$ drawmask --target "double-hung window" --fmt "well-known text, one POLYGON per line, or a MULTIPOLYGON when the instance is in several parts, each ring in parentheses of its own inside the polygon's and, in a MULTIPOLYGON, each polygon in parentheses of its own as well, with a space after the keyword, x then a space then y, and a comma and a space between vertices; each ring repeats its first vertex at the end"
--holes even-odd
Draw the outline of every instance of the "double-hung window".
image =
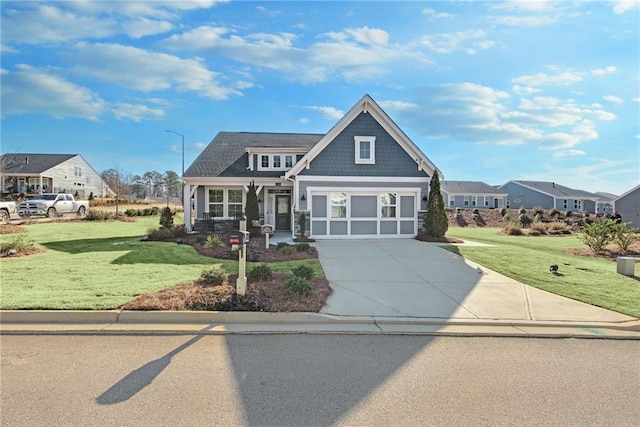
POLYGON ((330 193, 331 205, 331 218, 346 218, 347 197, 346 193, 330 193))
POLYGON ((238 214, 241 214, 243 210, 242 207, 243 207, 242 203, 243 199, 243 190, 228 190, 228 216, 233 217, 238 214))
POLYGON ((224 190, 220 189, 216 189, 214 190, 209 190, 209 212, 211 216, 216 217, 220 217, 224 216, 224 190))
POLYGON ((574 201, 574 209, 578 211, 582 210, 582 201, 578 199, 577 199, 575 200, 574 201))
POLYGON ((360 164, 375 164, 375 136, 355 136, 355 163, 360 164))
POLYGON ((381 216, 384 218, 396 218, 396 193, 385 193, 380 196, 381 212, 381 216))

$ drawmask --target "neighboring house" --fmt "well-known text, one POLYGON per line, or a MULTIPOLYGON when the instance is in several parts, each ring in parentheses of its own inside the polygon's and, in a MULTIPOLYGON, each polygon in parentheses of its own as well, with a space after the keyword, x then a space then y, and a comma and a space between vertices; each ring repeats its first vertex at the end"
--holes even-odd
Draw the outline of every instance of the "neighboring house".
POLYGON ((555 209, 567 211, 596 213, 596 202, 600 196, 596 194, 563 186, 554 182, 528 181, 512 180, 498 187, 499 190, 508 194, 508 207, 514 209, 522 207, 526 209, 530 209, 538 206, 544 209, 555 209))
POLYGON ((99 175, 80 154, 44 154, 22 153, 7 153, 0 156, 0 186, 3 195, 8 194, 39 194, 48 192, 77 194, 82 197, 88 197, 92 192, 95 197, 108 195, 113 193, 99 175))
POLYGON ((230 218, 244 210, 248 185, 255 181, 258 195, 260 215, 264 223, 274 225, 276 230, 288 231, 295 234, 301 212, 307 216, 307 235, 313 238, 362 238, 415 237, 422 227, 430 179, 436 169, 434 165, 377 104, 370 96, 365 95, 325 134, 260 133, 242 132, 220 132, 186 171, 184 175, 185 195, 185 217, 193 217, 197 221, 211 217, 230 218))
POLYGON ((599 214, 609 215, 613 214, 614 210, 614 202, 619 196, 609 193, 603 192, 597 192, 595 193, 598 197, 596 204, 596 213, 599 214))
POLYGON ((640 231, 640 185, 638 185, 617 198, 614 203, 614 209, 620 213, 623 222, 630 222, 640 231))
POLYGON ((453 208, 496 208, 500 209, 506 207, 507 197, 507 193, 501 192, 495 187, 479 181, 441 181, 441 191, 443 198, 446 207, 453 208))

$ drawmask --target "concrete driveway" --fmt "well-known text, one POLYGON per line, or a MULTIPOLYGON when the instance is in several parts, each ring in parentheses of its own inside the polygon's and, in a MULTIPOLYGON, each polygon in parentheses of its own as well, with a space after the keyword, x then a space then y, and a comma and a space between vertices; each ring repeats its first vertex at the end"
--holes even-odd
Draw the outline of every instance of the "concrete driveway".
POLYGON ((385 240, 338 240, 320 241, 315 243, 324 272, 334 291, 321 313, 346 316, 407 317, 468 319, 624 322, 634 318, 559 296, 528 286, 467 260, 432 243, 421 242, 413 239, 389 239, 385 240))

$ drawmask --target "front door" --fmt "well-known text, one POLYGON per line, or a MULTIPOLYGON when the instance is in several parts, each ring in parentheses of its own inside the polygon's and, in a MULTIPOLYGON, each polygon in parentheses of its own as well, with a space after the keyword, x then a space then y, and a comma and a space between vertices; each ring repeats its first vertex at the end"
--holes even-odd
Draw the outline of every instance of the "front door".
POLYGON ((290 195, 276 195, 276 230, 291 230, 291 224, 290 201, 290 195))

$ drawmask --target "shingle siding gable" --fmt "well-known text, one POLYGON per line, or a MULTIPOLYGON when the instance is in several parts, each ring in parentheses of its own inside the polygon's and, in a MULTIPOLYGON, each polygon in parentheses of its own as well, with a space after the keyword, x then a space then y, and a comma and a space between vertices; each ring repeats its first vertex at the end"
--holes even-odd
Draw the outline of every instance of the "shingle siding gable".
POLYGON ((416 162, 407 153, 385 130, 370 114, 360 113, 352 122, 311 161, 309 169, 304 169, 299 173, 303 175, 324 176, 385 176, 408 177, 426 177, 427 173, 419 170, 416 162), (355 164, 355 136, 375 136, 375 164, 355 164))

